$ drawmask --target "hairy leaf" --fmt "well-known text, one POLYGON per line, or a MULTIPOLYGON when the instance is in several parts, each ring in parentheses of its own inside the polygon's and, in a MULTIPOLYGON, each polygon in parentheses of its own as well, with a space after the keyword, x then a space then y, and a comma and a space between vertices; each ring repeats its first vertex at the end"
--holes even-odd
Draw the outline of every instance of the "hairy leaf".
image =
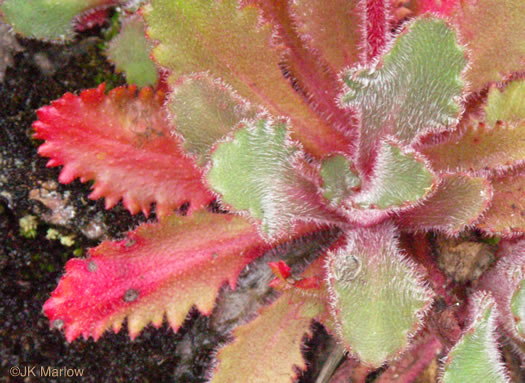
POLYGON ((66 266, 66 273, 44 307, 44 311, 53 325, 64 326, 67 340, 71 341, 80 335, 98 339, 106 329, 120 330, 123 320, 127 317, 130 336, 134 338, 148 322, 161 326, 165 313, 171 326, 177 331, 191 307, 195 306, 204 314, 211 313, 218 291, 227 281, 233 289, 240 271, 250 262, 268 249, 254 227, 241 217, 200 211, 189 217, 170 216, 156 224, 144 224, 128 234, 126 239, 115 242, 104 242, 96 248, 90 249, 88 258, 70 260, 66 266))
POLYGON ((407 348, 411 338, 421 325, 422 317, 431 304, 433 292, 424 284, 422 277, 417 271, 415 265, 400 252, 394 226, 389 223, 367 228, 355 229, 347 232, 347 247, 331 254, 328 264, 330 290, 332 294, 333 314, 336 318, 341 338, 348 349, 359 357, 363 363, 377 367, 394 358, 407 348))
MULTIPOLYGON (((325 318, 328 314, 322 295, 325 288, 320 288, 306 291, 292 288, 284 291, 280 297, 268 306, 263 307, 258 317, 252 321, 235 329, 233 333, 235 338, 233 342, 222 348, 217 355, 218 365, 210 383, 248 382, 253 383, 291 383, 297 374, 294 367, 304 370, 306 366, 301 352, 303 339, 310 331, 312 320, 325 318)), ((310 265, 301 276, 308 280, 313 276, 323 273, 322 262, 318 259, 310 265)))
POLYGON ((407 27, 396 40, 389 52, 383 56, 375 67, 368 69, 359 68, 351 70, 345 77, 346 92, 342 98, 342 103, 350 106, 358 111, 361 117, 361 133, 358 165, 365 171, 371 170, 372 163, 370 160, 377 141, 386 135, 392 135, 405 144, 411 143, 419 136, 430 131, 441 131, 456 123, 461 110, 460 99, 463 84, 460 75, 466 63, 463 50, 457 43, 455 34, 445 21, 428 16, 418 19, 407 27))
POLYGON ((145 26, 142 17, 137 15, 124 19, 120 33, 110 41, 107 52, 108 58, 115 66, 118 71, 124 71, 128 84, 135 84, 140 87, 151 85, 152 86, 158 82, 158 75, 156 67, 150 57, 152 46, 151 42, 146 37, 144 31, 145 26))
POLYGON ((525 342, 525 240, 520 240, 516 242, 502 241, 499 246, 497 255, 499 259, 496 265, 485 274, 480 281, 480 288, 490 292, 494 298, 497 305, 499 314, 498 319, 506 333, 518 341, 525 342))
POLYGON ((167 103, 168 110, 171 115, 171 122, 175 127, 176 131, 184 138, 184 147, 187 152, 195 156, 198 163, 203 166, 210 158, 211 146, 233 130, 241 120, 254 118, 258 111, 248 103, 234 94, 228 86, 205 75, 199 75, 185 78, 175 85, 167 103))
POLYGON ((256 122, 249 122, 229 140, 219 144, 212 155, 212 165, 207 175, 208 182, 214 190, 222 196, 222 201, 239 211, 248 211, 253 217, 262 220, 262 230, 271 237, 287 231, 293 222, 299 220, 313 220, 324 223, 342 222, 334 211, 328 208, 319 191, 317 183, 301 173, 299 166, 302 157, 299 148, 290 141, 285 123, 262 120, 256 122))
POLYGON ((4 17, 6 22, 12 26, 16 32, 26 37, 36 38, 44 40, 68 40, 73 38, 74 34, 74 19, 81 16, 82 13, 92 11, 98 8, 116 4, 119 0, 57 0, 53 1, 45 0, 5 0, 0 6, 0 10, 4 17))
POLYGON ((499 82, 515 72, 523 71, 523 65, 525 58, 525 24, 522 16, 525 12, 525 3, 520 0, 468 0, 458 2, 458 6, 453 13, 453 20, 458 27, 460 36, 464 36, 469 49, 469 58, 470 64, 466 75, 472 91, 479 91, 492 82, 499 82), (505 53, 501 54, 503 48, 505 53))
POLYGON ((486 119, 489 124, 494 124, 498 121, 517 122, 525 119, 525 80, 518 80, 510 82, 503 90, 495 86, 490 89, 487 98, 487 102, 485 107, 486 119))
POLYGON ((182 76, 197 72, 209 71, 212 75, 222 79, 236 90, 240 96, 255 104, 265 106, 273 116, 285 116, 291 119, 295 138, 299 139, 308 151, 315 155, 324 155, 336 150, 345 151, 350 144, 348 140, 331 126, 310 108, 306 99, 296 92, 290 82, 283 76, 280 67, 285 51, 284 47, 276 44, 276 39, 272 39, 272 29, 269 23, 261 25, 258 10, 252 6, 247 6, 240 10, 236 0, 224 0, 218 1, 196 0, 189 3, 184 0, 152 0, 145 10, 145 18, 149 26, 148 35, 161 43, 152 52, 157 62, 171 70, 174 76, 182 76))
POLYGON ((340 202, 352 194, 354 189, 359 187, 361 182, 359 177, 351 167, 351 163, 344 155, 337 155, 324 159, 321 165, 320 174, 322 178, 324 192, 323 196, 330 201, 333 206, 338 206, 340 202))
POLYGON ((496 323, 497 312, 492 297, 485 293, 479 293, 471 298, 470 316, 469 320, 470 324, 467 328, 463 336, 452 349, 445 360, 444 371, 442 378, 442 383, 483 382, 490 383, 510 383, 500 357, 497 344, 496 323))
POLYGON ((525 142, 522 138, 525 134, 525 119, 519 122, 513 123, 501 122, 488 126, 481 122, 473 120, 465 124, 463 128, 447 136, 442 142, 423 148, 422 153, 431 163, 435 170, 443 172, 452 171, 474 172, 509 169, 525 161, 525 142))
MULTIPOLYGON (((355 120, 349 110, 342 111, 336 102, 340 89, 339 71, 329 65, 328 58, 323 57, 319 52, 311 47, 299 30, 298 26, 300 22, 294 12, 295 5, 293 1, 272 0, 241 0, 241 4, 252 4, 261 9, 264 20, 272 24, 274 35, 278 36, 279 42, 286 47, 281 58, 281 71, 292 83, 295 90, 308 100, 308 104, 332 126, 345 134, 349 143, 353 143, 357 133, 355 120)), ((348 155, 354 148, 353 146, 348 148, 348 155)), ((341 1, 338 5, 342 5, 341 1)))
POLYGON ((359 2, 355 0, 333 0, 329 2, 318 0, 298 0, 292 2, 291 7, 299 35, 311 49, 315 50, 331 67, 333 72, 337 73, 359 61, 359 49, 361 41, 362 18, 359 11, 359 2))
POLYGON ((162 216, 189 201, 191 211, 210 203, 214 198, 201 181, 201 173, 181 151, 179 141, 170 135, 166 115, 161 108, 164 97, 162 92, 153 93, 150 88, 143 88, 137 96, 135 87, 121 87, 104 94, 104 84, 97 88, 84 91, 78 96, 68 93, 50 105, 37 110, 38 120, 34 123, 35 137, 46 141, 39 148, 39 154, 51 158, 47 166, 64 165, 59 177, 60 182, 69 183, 79 176, 82 181, 95 180, 90 198, 106 197, 106 207, 110 208, 122 198, 124 205, 132 213, 143 211, 147 216, 152 202, 157 204, 157 213, 162 216))
POLYGON ((434 230, 439 230, 451 235, 455 234, 473 224, 487 208, 492 196, 492 190, 488 181, 482 177, 473 177, 459 173, 451 175, 444 175, 433 193, 419 205, 408 210, 400 212, 397 221, 402 228, 419 231, 434 230))
POLYGON ((375 167, 369 180, 363 183, 362 191, 353 198, 352 202, 364 208, 374 208, 385 209, 395 207, 403 207, 422 199, 431 189, 434 182, 434 176, 427 168, 425 162, 413 153, 403 153, 398 146, 386 142, 382 142, 377 157, 375 167))
POLYGON ((522 172, 516 172, 497 177, 490 179, 494 189, 494 194, 490 206, 477 226, 481 229, 491 234, 498 234, 508 236, 525 232, 525 202, 523 198, 525 187, 525 178, 522 172))

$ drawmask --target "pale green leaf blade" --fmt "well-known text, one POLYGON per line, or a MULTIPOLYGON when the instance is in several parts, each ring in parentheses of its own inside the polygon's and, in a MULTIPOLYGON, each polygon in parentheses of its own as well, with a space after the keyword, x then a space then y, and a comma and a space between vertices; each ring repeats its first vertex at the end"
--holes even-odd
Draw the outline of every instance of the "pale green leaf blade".
POLYGON ((347 232, 347 247, 330 255, 328 267, 330 290, 332 295, 333 313, 337 320, 341 339, 349 350, 360 358, 363 363, 376 367, 382 365, 385 361, 392 360, 408 347, 411 338, 421 325, 422 318, 432 302, 433 292, 423 283, 423 276, 416 271, 416 266, 403 255, 399 249, 394 226, 388 223, 365 229, 357 229, 347 232))
POLYGON ((108 58, 115 66, 117 70, 125 73, 126 79, 128 84, 134 84, 140 87, 157 85, 158 79, 158 73, 154 63, 150 57, 152 46, 151 42, 146 38, 144 31, 144 20, 138 15, 133 15, 123 21, 121 31, 110 42, 107 51, 108 58))
POLYGON ((489 124, 494 124, 498 121, 515 122, 525 119, 525 80, 521 79, 521 80, 512 81, 502 90, 494 85, 489 91, 485 108, 486 119, 489 124))
POLYGON ((427 167, 423 159, 417 157, 415 153, 403 153, 397 145, 382 141, 376 161, 376 165, 369 180, 364 182, 362 191, 353 198, 352 202, 363 208, 375 208, 384 209, 402 207, 412 204, 425 197, 435 183, 435 177, 427 167))
POLYGON ((171 122, 177 133, 183 137, 186 152, 192 154, 200 165, 204 165, 209 159, 212 145, 232 131, 244 119, 250 119, 256 117, 257 109, 234 93, 228 86, 203 74, 194 76, 183 78, 175 85, 166 105, 171 117, 171 122))
POLYGON ((353 189, 358 188, 361 182, 360 178, 352 168, 351 162, 344 155, 337 155, 324 159, 321 165, 320 174, 323 184, 323 196, 330 201, 333 206, 338 206, 341 201, 353 194, 353 189))
POLYGON ((502 363, 497 344, 496 323, 497 313, 493 298, 489 294, 482 292, 472 297, 470 323, 462 337, 449 353, 445 362, 441 383, 450 383, 479 382, 488 383, 511 383, 502 363))
POLYGON ((430 16, 424 16, 414 21, 398 36, 389 52, 384 55, 374 67, 369 69, 357 68, 350 71, 345 77, 347 87, 342 99, 342 103, 351 107, 361 114, 361 133, 358 165, 368 171, 372 165, 369 160, 376 141, 388 134, 394 136, 404 144, 409 144, 424 133, 442 131, 448 127, 457 123, 461 110, 461 97, 464 84, 461 78, 461 74, 466 65, 465 53, 462 47, 458 45, 454 30, 443 20, 430 16))
POLYGON ((57 41, 70 40, 74 35, 74 19, 85 11, 98 7, 107 6, 117 2, 114 0, 57 0, 53 1, 45 0, 6 0, 0 5, 0 10, 4 17, 5 21, 13 27, 16 32, 26 37, 57 41))
POLYGON ((211 167, 207 174, 208 183, 222 198, 222 202, 239 211, 247 211, 252 216, 262 221, 262 230, 271 237, 288 230, 293 222, 300 220, 307 221, 314 220, 320 223, 342 222, 337 213, 328 207, 320 193, 318 183, 300 170, 302 153, 299 147, 290 140, 286 124, 269 120, 260 120, 256 122, 247 122, 245 126, 235 132, 231 139, 218 144, 212 155, 211 167))

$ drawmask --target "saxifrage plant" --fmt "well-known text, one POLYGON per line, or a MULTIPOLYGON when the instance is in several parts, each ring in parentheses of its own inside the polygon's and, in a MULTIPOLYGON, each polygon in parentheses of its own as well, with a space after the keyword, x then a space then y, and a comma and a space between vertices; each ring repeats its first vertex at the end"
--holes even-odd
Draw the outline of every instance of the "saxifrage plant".
MULTIPOLYGON (((211 382, 290 382, 296 375, 294 367, 305 368, 300 345, 316 319, 365 367, 390 366, 378 380, 411 382, 438 355, 443 356, 441 382, 510 382, 498 348, 500 334, 521 356, 525 341, 525 243, 521 238, 525 228, 524 186, 525 132, 525 2, 519 0, 443 1, 422 0, 396 5, 383 0, 281 0, 153 0, 126 4, 128 13, 108 55, 127 73, 131 84, 149 67, 148 50, 165 79, 155 89, 126 86, 105 93, 104 85, 77 95, 69 94, 38 111, 34 137, 45 140, 38 153, 50 158, 48 166, 63 166, 59 181, 94 180, 92 198, 105 197, 107 209, 121 200, 130 213, 148 213, 153 202, 160 221, 141 225, 120 242, 105 242, 90 251, 87 258, 69 260, 64 276, 43 309, 54 327, 64 328, 68 342, 80 336, 98 338, 108 329, 119 331, 125 319, 132 338, 149 322, 159 327, 165 319, 177 331, 192 306, 209 315, 223 283, 234 288, 240 272, 249 263, 286 240, 296 239, 336 226, 339 234, 329 250, 296 275, 284 261, 269 264, 277 278, 270 284, 282 294, 251 321, 234 329, 234 340, 219 350, 211 382), (440 270, 423 232, 435 232, 457 238, 469 230, 503 239, 498 245, 496 265, 465 288, 464 296, 453 293, 451 278, 440 270), (175 210, 189 202, 186 216, 175 210), (208 208, 216 200, 224 211, 208 208), (128 10, 141 4, 139 14, 128 10), (139 47, 125 50, 136 40, 139 47)), ((1 9, 7 22, 21 34, 51 40, 72 37, 71 19, 100 23, 99 12, 119 1, 59 1, 53 6, 44 1, 5 0, 1 9), (39 6, 47 10, 43 24, 35 21, 42 17, 39 6)), ((157 75, 150 76, 140 85, 157 83, 157 75)))

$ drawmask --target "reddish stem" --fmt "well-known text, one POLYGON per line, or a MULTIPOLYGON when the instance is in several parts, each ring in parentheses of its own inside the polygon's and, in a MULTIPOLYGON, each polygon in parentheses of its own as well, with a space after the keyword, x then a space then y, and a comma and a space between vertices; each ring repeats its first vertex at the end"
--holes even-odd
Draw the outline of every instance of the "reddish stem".
POLYGON ((389 29, 389 4, 388 0, 366 0, 365 18, 366 38, 366 63, 372 62, 382 51, 388 41, 389 29))

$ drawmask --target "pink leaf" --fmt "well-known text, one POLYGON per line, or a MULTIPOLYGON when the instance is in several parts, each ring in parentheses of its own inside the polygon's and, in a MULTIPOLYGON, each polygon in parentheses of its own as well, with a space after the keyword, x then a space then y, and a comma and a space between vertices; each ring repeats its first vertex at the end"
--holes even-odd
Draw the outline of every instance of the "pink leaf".
POLYGON ((191 211, 206 205, 214 199, 201 181, 201 172, 181 150, 179 140, 170 134, 165 113, 161 108, 164 98, 163 92, 154 93, 150 88, 144 88, 136 95, 136 87, 119 87, 104 95, 104 84, 97 88, 84 91, 78 96, 68 93, 50 105, 37 110, 38 119, 33 126, 36 132, 35 137, 46 141, 39 149, 39 154, 50 158, 48 166, 64 165, 59 178, 61 183, 68 183, 79 177, 81 181, 95 180, 90 198, 106 197, 106 208, 111 208, 122 198, 125 207, 132 213, 143 211, 147 216, 151 203, 156 202, 158 215, 165 215, 189 200, 191 211))
POLYGON ((44 311, 54 327, 64 327, 67 340, 71 341, 81 335, 98 339, 105 330, 112 327, 116 333, 120 330, 123 321, 127 316, 130 335, 133 339, 150 320, 156 327, 161 325, 165 314, 170 325, 177 331, 191 307, 195 306, 206 315, 212 311, 218 291, 226 281, 234 289, 239 272, 250 262, 270 248, 259 236, 256 229, 246 219, 236 216, 216 214, 200 211, 189 217, 171 216, 155 224, 144 224, 128 234, 126 239, 111 242, 107 241, 90 250, 87 259, 71 259, 66 266, 66 271, 57 288, 44 306, 44 311))
POLYGON ((459 173, 450 175, 444 175, 436 189, 429 197, 418 206, 406 211, 401 212, 397 220, 402 228, 419 231, 439 230, 451 235, 455 234, 476 222, 488 206, 492 196, 492 189, 488 181, 482 177, 473 177, 459 173))

